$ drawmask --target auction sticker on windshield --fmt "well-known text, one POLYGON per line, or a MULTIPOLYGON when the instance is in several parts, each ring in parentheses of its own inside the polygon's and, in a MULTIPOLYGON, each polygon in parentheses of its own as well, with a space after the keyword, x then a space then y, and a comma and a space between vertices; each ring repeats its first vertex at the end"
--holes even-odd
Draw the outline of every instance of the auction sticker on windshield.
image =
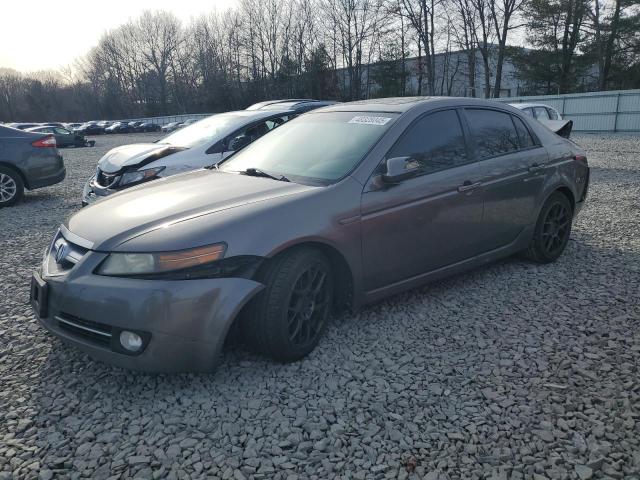
POLYGON ((351 119, 348 123, 357 124, 381 125, 384 125, 392 119, 390 117, 370 116, 356 116, 351 119))

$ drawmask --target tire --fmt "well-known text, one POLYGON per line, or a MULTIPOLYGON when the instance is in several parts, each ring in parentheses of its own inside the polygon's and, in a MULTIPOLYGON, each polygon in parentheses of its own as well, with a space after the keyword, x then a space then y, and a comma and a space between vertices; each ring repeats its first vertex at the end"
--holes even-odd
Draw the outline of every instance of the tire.
POLYGON ((567 197, 560 192, 554 192, 546 201, 542 208, 537 221, 532 241, 524 254, 526 258, 534 262, 544 264, 554 262, 563 252, 568 242, 571 231, 573 216, 573 209, 571 203, 567 197))
POLYGON ((322 253, 312 248, 298 248, 275 257, 264 271, 258 276, 267 287, 248 304, 241 319, 242 336, 253 350, 279 361, 289 362, 301 359, 310 353, 318 343, 324 331, 332 309, 334 292, 333 279, 330 263, 322 253))
POLYGON ((24 194, 24 184, 20 175, 15 170, 0 166, 0 208, 10 206, 21 200, 24 194))

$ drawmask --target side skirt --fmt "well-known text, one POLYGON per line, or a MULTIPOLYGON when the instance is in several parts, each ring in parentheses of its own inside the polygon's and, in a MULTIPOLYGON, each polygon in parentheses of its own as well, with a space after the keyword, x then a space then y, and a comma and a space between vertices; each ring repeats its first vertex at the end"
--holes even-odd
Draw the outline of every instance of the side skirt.
POLYGON ((364 294, 362 305, 371 304, 393 295, 430 283, 494 262, 498 260, 512 255, 525 249, 530 243, 534 230, 535 226, 529 226, 524 229, 513 242, 509 244, 471 258, 422 274, 395 283, 390 285, 366 292, 364 294))

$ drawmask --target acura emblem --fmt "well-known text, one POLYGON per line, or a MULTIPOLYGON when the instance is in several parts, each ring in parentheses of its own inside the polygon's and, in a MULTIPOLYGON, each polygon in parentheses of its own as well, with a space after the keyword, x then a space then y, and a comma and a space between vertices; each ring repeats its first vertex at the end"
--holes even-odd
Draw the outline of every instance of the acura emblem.
POLYGON ((70 249, 68 244, 66 241, 62 240, 62 241, 58 243, 57 248, 55 255, 55 259, 57 263, 61 263, 61 261, 65 259, 70 249))

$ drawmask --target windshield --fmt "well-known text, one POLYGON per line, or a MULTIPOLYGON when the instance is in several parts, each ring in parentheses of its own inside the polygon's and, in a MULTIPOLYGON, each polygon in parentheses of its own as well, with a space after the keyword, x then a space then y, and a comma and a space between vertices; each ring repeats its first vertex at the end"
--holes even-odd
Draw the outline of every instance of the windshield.
POLYGON ((390 126, 398 115, 392 113, 350 112, 328 112, 320 113, 306 114, 279 127, 242 150, 220 165, 220 170, 231 172, 243 172, 251 168, 262 170, 276 176, 284 176, 293 180, 306 180, 314 183, 329 184, 345 176, 356 166, 390 126))
POLYGON ((165 143, 177 146, 188 148, 210 141, 217 141, 234 130, 238 126, 247 121, 247 117, 235 114, 218 114, 191 124, 173 133, 162 139, 157 143, 165 143))

